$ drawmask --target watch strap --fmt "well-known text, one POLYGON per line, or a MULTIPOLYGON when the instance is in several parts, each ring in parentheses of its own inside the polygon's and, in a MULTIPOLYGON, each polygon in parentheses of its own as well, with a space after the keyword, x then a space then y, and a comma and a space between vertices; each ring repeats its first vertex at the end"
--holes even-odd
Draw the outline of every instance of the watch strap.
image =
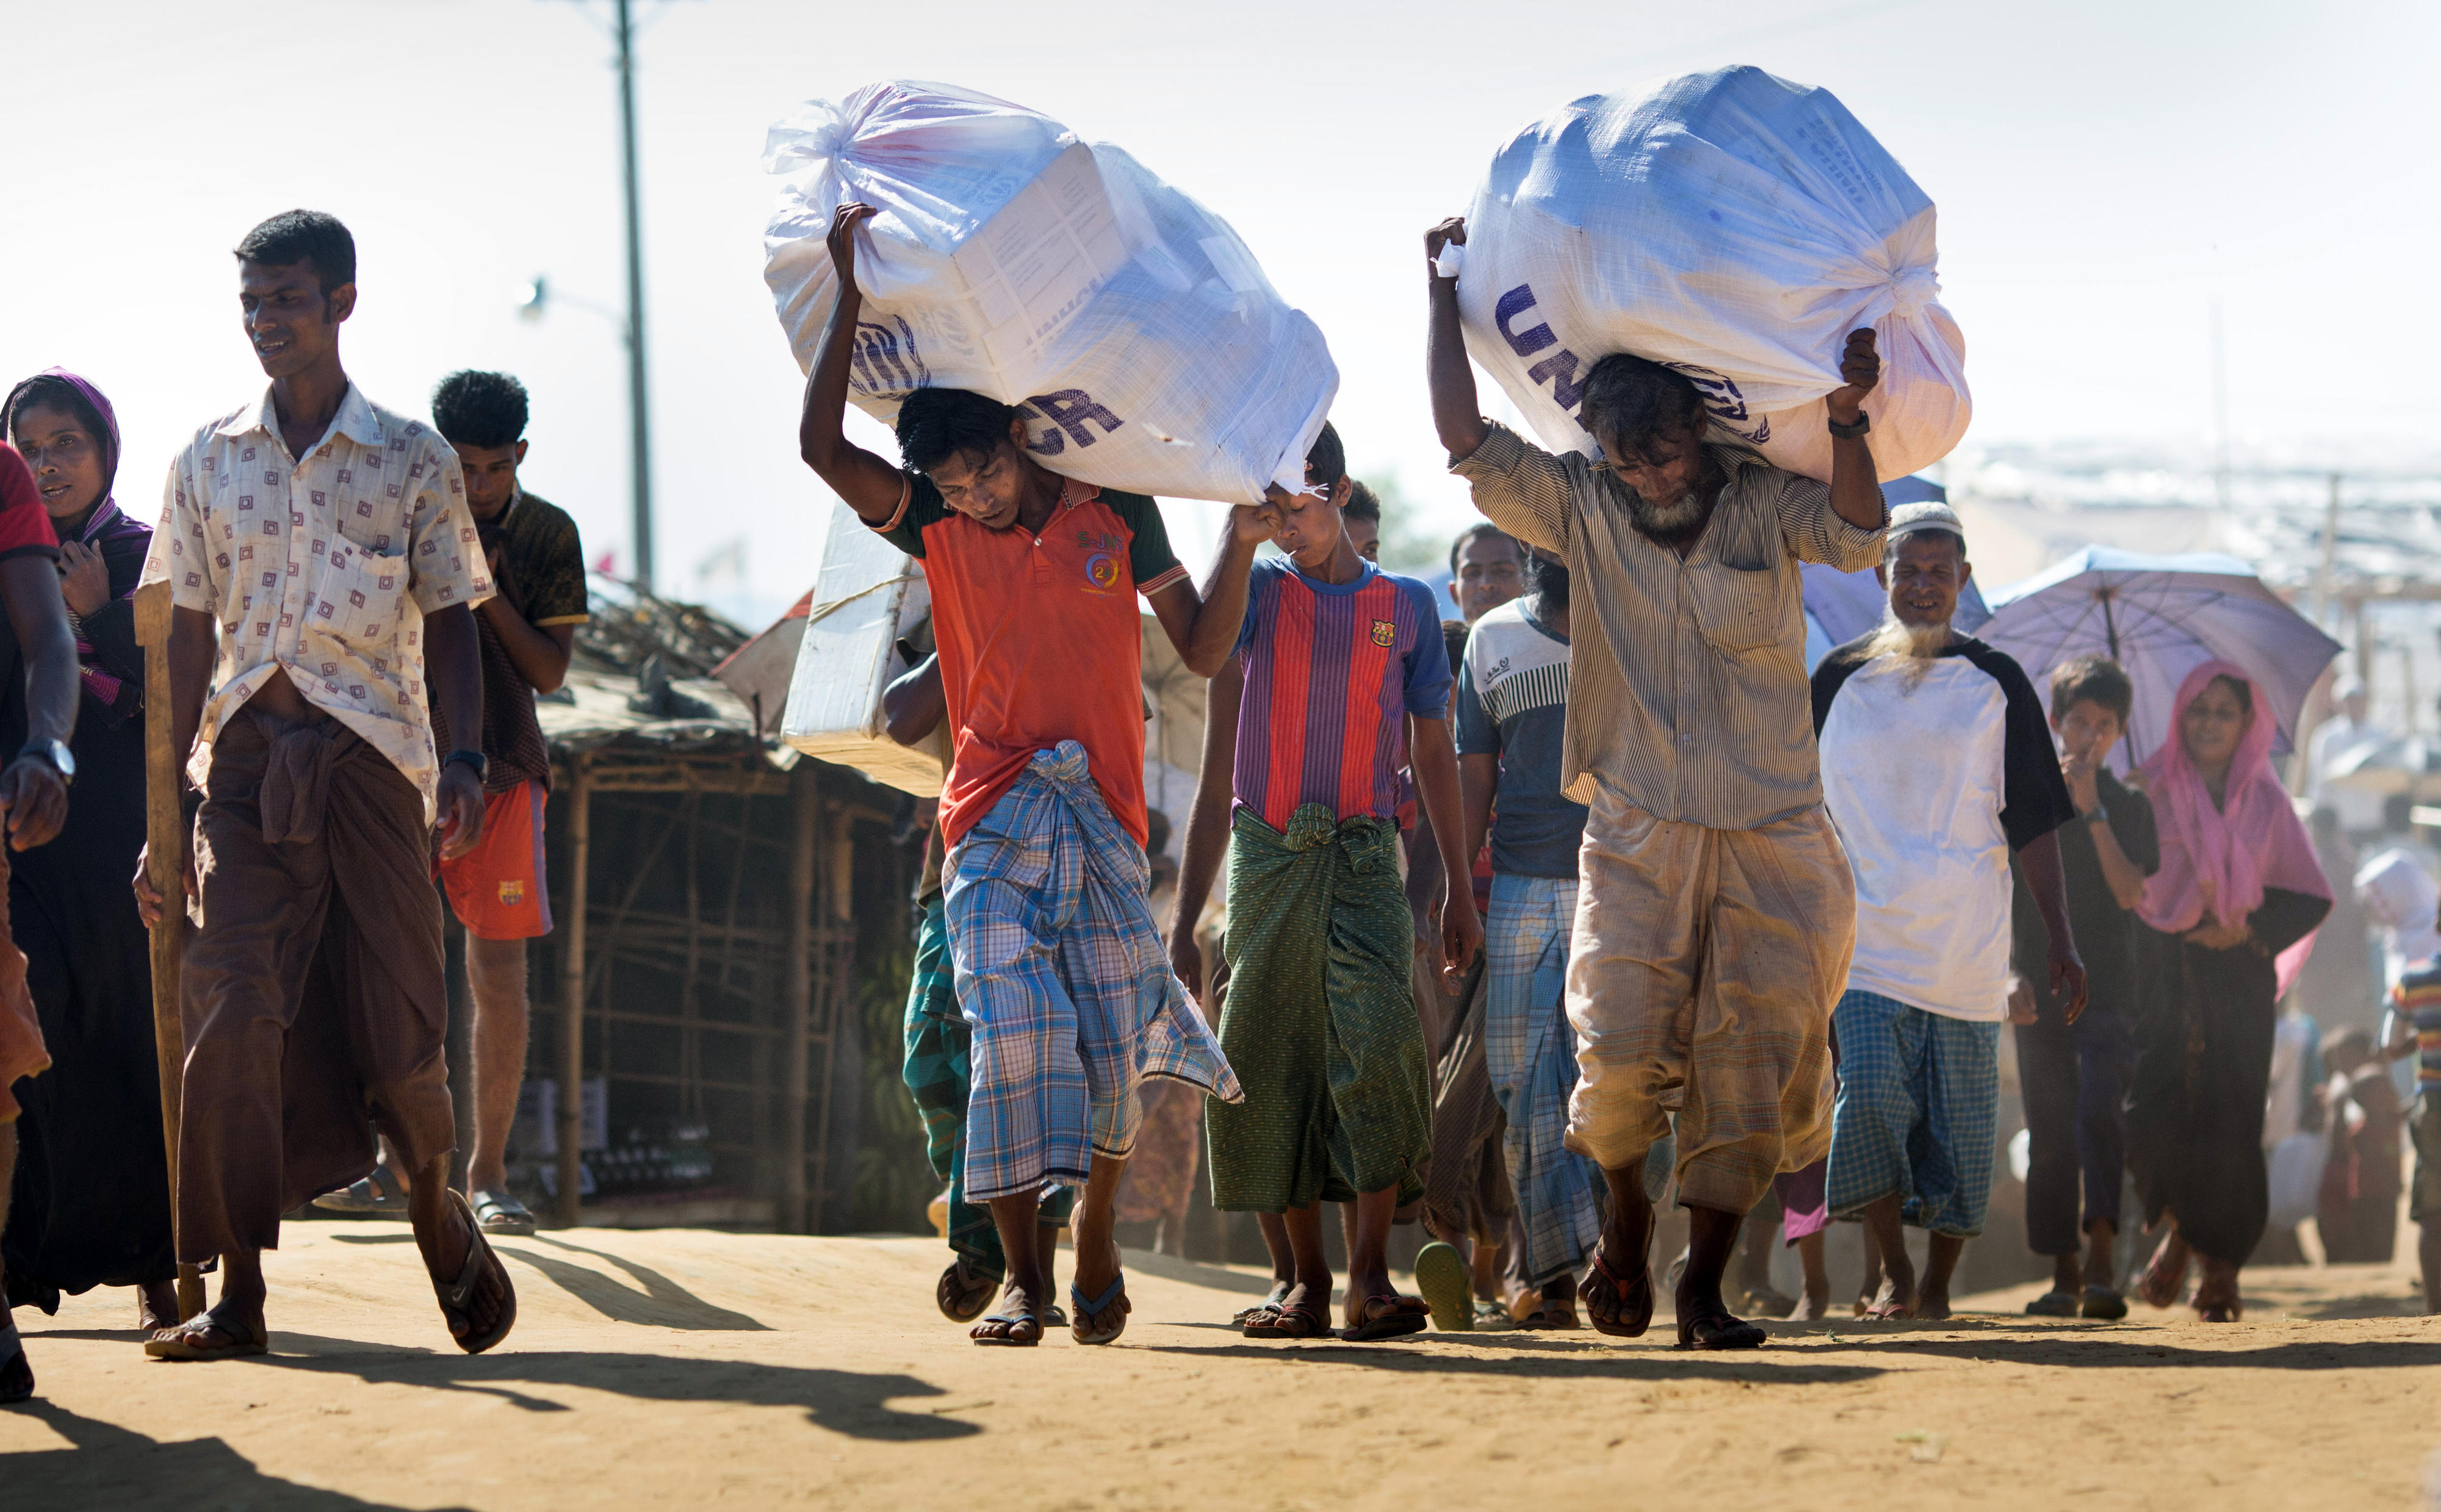
POLYGON ((1869 433, 1871 426, 1871 415, 1860 411, 1857 421, 1853 423, 1843 423, 1835 420, 1826 420, 1827 427, 1834 438, 1842 440, 1862 438, 1869 433))

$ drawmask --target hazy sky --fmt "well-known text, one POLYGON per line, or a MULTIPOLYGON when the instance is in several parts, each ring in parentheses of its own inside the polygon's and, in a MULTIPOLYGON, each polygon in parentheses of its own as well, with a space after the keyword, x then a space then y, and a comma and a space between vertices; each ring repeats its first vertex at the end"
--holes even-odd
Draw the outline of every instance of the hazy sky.
MULTIPOLYGON (((1492 151, 1520 125, 1571 98, 1737 62, 1833 89, 1939 203, 1944 299, 1966 332, 1978 441, 2146 438, 2191 449, 2212 433, 2209 302, 2224 301, 2232 423, 2242 450, 2342 462, 2433 453, 2430 361, 2441 345, 2441 307, 2429 281, 2441 226, 2432 152, 2441 128, 2441 23, 2431 4, 2095 0, 2006 6, 1923 0, 1760 0, 1743 5, 1124 3, 1102 8, 686 0, 649 6, 639 77, 662 589, 778 602, 805 587, 824 496, 794 456, 798 376, 761 279, 761 233, 777 184, 758 168, 764 129, 798 101, 885 77, 945 80, 1015 99, 1128 150, 1235 225, 1284 296, 1320 322, 1343 373, 1337 418, 1359 473, 1393 472, 1437 525, 1465 518, 1463 493, 1442 473, 1421 387, 1421 229, 1465 207, 1492 151), (696 571, 743 537, 748 583, 696 571)), ((344 345, 351 370, 377 400, 420 413, 438 376, 463 365, 508 368, 534 390, 529 485, 574 512, 593 547, 628 558, 624 376, 613 326, 574 307, 527 324, 512 309, 525 278, 615 306, 621 297, 616 101, 600 0, 87 0, 10 9, 0 109, 15 171, 0 209, 0 379, 59 363, 94 376, 117 400, 129 434, 119 496, 150 513, 166 459, 198 423, 243 402, 262 382, 238 332, 230 247, 254 221, 298 204, 339 213, 359 239, 361 298, 344 345)))

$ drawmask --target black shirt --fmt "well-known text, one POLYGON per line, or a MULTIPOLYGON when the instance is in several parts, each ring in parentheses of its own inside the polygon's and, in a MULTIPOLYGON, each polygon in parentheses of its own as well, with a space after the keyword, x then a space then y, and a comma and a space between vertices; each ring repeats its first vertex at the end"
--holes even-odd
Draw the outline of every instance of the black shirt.
MULTIPOLYGON (((2103 873, 2091 822, 2080 819, 2057 831, 2071 928, 2078 953, 2088 972, 2088 1012, 2130 1012, 2135 980, 2133 910, 2119 908, 2103 873)), ((2150 799, 2104 770, 2096 775, 2096 794, 2120 851, 2148 877, 2160 866, 2160 845, 2150 799)), ((2014 968, 2033 985, 2040 1009, 2050 1016, 2060 1009, 2049 989, 2048 932, 2019 867, 2013 861, 2015 887, 2013 911, 2014 968)))

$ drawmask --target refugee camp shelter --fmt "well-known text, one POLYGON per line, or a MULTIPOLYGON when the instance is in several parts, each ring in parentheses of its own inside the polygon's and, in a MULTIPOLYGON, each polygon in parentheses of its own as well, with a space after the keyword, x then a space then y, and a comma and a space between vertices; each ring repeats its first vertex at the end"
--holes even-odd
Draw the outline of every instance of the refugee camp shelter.
POLYGON ((909 872, 895 794, 765 739, 751 706, 710 674, 750 638, 716 616, 595 579, 593 621, 582 628, 567 686, 537 703, 554 767, 547 824, 554 931, 533 955, 533 1030, 520 1161, 550 1195, 563 1223, 579 1217, 570 1195, 588 1188, 584 1222, 732 1223, 806 1233, 845 1225, 855 1162, 861 1053, 851 1004, 859 930, 903 932, 909 872), (561 1099, 558 1089, 592 1083, 592 1098, 561 1099))

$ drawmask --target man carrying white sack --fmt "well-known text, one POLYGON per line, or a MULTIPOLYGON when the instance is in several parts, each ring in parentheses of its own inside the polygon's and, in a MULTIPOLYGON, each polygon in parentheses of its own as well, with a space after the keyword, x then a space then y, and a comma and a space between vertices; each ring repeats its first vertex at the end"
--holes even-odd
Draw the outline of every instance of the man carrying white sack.
MULTIPOLYGON (((1704 400, 1684 375, 1624 352, 1601 358, 1585 377, 1579 418, 1600 446, 1601 460, 1546 453, 1481 415, 1461 331, 1456 279, 1431 274, 1428 368, 1437 428, 1482 513, 1568 567, 1591 613, 1572 629, 1562 790, 1589 807, 1564 999, 1581 1066, 1564 1143, 1602 1167, 1611 1200, 1599 1249, 1581 1291, 1597 1330, 1635 1338, 1648 1327, 1655 1302, 1648 1258, 1654 1221, 1641 1166, 1675 1111, 1680 1202, 1691 1211, 1691 1253, 1675 1296, 1680 1347, 1753 1348, 1766 1336, 1728 1312, 1719 1289, 1742 1221, 1778 1173, 1799 1169, 1825 1154, 1831 1126, 1830 1009, 1847 973, 1854 922, 1854 884, 1825 813, 1809 713, 1799 562, 1857 571, 1877 563, 1887 520, 1860 405, 1880 375, 1871 331, 1849 333, 1828 406, 1834 437, 1830 484, 1781 472, 1735 448, 1707 443, 1704 400)), ((1426 233, 1428 261, 1466 236, 1456 218, 1426 233)))
POLYGON ((937 819, 948 849, 944 888, 958 1006, 971 1029, 965 1175, 969 1201, 988 1203, 1009 1269, 1000 1306, 971 1330, 977 1343, 1033 1346, 1041 1339, 1048 1287, 1036 1247, 1040 1195, 1046 1182, 1079 1184, 1071 1323, 1078 1343, 1109 1343, 1123 1331, 1129 1305, 1112 1231, 1115 1194, 1142 1118, 1137 1088, 1144 1076, 1172 1076, 1232 1103, 1243 1096, 1219 1048, 1173 975, 1148 904, 1139 591, 1189 669, 1208 676, 1231 655, 1244 618, 1254 549, 1277 525, 1272 505, 1239 506, 1203 595, 1175 560, 1152 498, 1096 488, 1045 472, 1027 452, 1023 422, 1009 405, 968 391, 923 387, 905 396, 895 423, 905 471, 848 441, 841 430, 862 297, 855 278, 857 228, 873 207, 841 205, 827 239, 841 291, 810 372, 799 431, 802 457, 867 524, 927 566, 953 753, 937 819))

